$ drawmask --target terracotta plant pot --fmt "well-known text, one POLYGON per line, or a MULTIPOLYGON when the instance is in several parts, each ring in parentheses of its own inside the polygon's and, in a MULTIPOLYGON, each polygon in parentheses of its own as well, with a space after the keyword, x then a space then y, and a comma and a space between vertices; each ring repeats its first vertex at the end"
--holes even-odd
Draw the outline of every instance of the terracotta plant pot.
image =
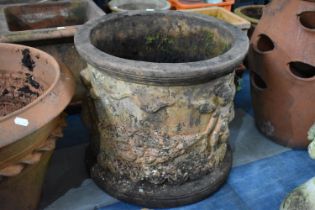
POLYGON ((314 32, 315 24, 315 5, 313 1, 275 0, 265 7, 263 16, 258 25, 251 39, 251 48, 249 54, 249 67, 251 71, 251 76, 252 96, 255 118, 258 129, 267 136, 273 139, 278 143, 289 147, 304 148, 308 145, 307 134, 308 130, 315 120, 315 112, 314 108, 315 100, 314 96, 315 80, 315 40, 314 32))
POLYGON ((249 5, 247 6, 238 7, 234 12, 239 16, 247 20, 251 23, 251 26, 249 30, 248 31, 248 35, 250 39, 259 21, 262 16, 264 7, 266 6, 262 5, 249 5))
POLYGON ((109 15, 85 24, 75 36, 75 44, 80 54, 88 63, 88 68, 81 73, 89 92, 90 100, 85 110, 92 114, 85 117, 93 132, 91 156, 97 155, 97 163, 91 168, 91 175, 99 186, 116 198, 150 207, 163 207, 176 206, 194 202, 206 197, 217 189, 225 181, 231 166, 231 152, 228 142, 229 131, 228 124, 233 118, 233 99, 235 91, 233 69, 241 63, 248 49, 248 39, 239 29, 214 18, 196 14, 171 11, 149 12, 136 11, 109 15))
POLYGON ((109 8, 114 12, 122 12, 136 10, 142 10, 146 11, 151 10, 151 11, 158 10, 169 10, 171 6, 169 2, 166 0, 111 0, 108 4, 109 8))
POLYGON ((22 45, 4 44, 0 44, 0 208, 8 210, 25 209, 36 209, 40 197, 41 187, 47 165, 55 145, 55 140, 62 135, 62 128, 65 124, 61 113, 70 101, 73 95, 75 88, 74 80, 70 72, 63 70, 60 72, 58 64, 53 57, 39 50, 22 45))
POLYGON ((80 103, 80 102, 84 96, 84 88, 81 83, 80 78, 80 71, 86 67, 86 62, 81 59, 74 46, 73 39, 74 34, 79 26, 83 24, 87 21, 104 15, 104 12, 91 0, 77 0, 75 1, 61 1, 55 2, 33 3, 6 5, 0 6, 0 42, 17 43, 38 48, 54 56, 62 69, 69 69, 73 74, 76 80, 77 86, 75 96, 73 97, 72 104, 80 103))

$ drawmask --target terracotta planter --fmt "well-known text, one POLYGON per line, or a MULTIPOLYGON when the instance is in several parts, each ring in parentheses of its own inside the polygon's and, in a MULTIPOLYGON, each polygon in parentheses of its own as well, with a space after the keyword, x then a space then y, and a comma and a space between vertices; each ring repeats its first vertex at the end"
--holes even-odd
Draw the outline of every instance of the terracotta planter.
POLYGON ((229 132, 228 123, 233 119, 233 99, 235 91, 233 69, 242 62, 248 47, 247 37, 237 28, 213 18, 196 14, 171 11, 159 12, 138 12, 118 13, 95 20, 84 25, 75 36, 75 44, 80 54, 88 63, 88 68, 81 73, 88 89, 90 100, 86 108, 92 115, 84 117, 94 133, 92 140, 92 156, 97 154, 97 162, 91 169, 92 177, 100 187, 116 198, 150 207, 164 207, 175 206, 194 202, 206 197, 214 191, 225 181, 231 166, 231 153, 228 141, 229 132))
POLYGON ((65 124, 63 118, 60 114, 70 101, 75 89, 74 81, 70 72, 63 70, 60 72, 58 64, 53 57, 39 50, 22 45, 4 44, 0 44, 0 143, 0 205, 1 209, 11 210, 22 209, 36 209, 40 196, 41 188, 47 164, 54 148, 55 140, 62 135, 62 128, 65 124))
POLYGON ((40 49, 54 56, 62 69, 69 69, 74 75, 77 85, 75 96, 73 97, 72 104, 79 103, 84 96, 84 89, 80 80, 80 71, 86 67, 86 63, 78 54, 74 46, 73 39, 74 34, 79 26, 83 24, 87 21, 103 15, 104 13, 93 1, 87 0, 78 0, 74 1, 65 1, 38 3, 19 4, 9 5, 4 5, 0 7, 0 42, 18 43, 40 49))
POLYGON ((248 35, 250 39, 259 21, 262 16, 264 7, 266 6, 262 5, 249 5, 247 6, 238 7, 234 12, 239 16, 247 20, 251 23, 251 27, 248 31, 248 35))
POLYGON ((152 11, 157 10, 169 10, 171 6, 169 2, 166 0, 111 0, 108 4, 109 8, 114 12, 122 12, 136 10, 152 11))
POLYGON ((308 144, 307 135, 308 130, 315 120, 315 110, 313 109, 315 102, 314 94, 315 82, 315 48, 313 47, 315 43, 314 28, 315 13, 310 11, 315 11, 315 4, 310 1, 296 1, 274 0, 271 4, 267 5, 264 11, 264 14, 257 27, 251 39, 251 48, 249 54, 249 65, 251 72, 252 95, 256 124, 260 131, 280 144, 291 147, 305 148, 308 144))

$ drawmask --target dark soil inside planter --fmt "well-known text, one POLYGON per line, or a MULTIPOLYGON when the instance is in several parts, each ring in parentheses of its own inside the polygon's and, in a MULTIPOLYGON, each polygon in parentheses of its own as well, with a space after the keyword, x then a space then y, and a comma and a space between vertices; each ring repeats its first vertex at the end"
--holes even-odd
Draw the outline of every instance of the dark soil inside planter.
POLYGON ((0 70, 0 117, 3 117, 17 110, 22 108, 32 102, 36 99, 42 94, 44 89, 41 83, 35 79, 31 73, 18 72, 10 73, 4 70, 0 70))
POLYGON ((263 9, 261 8, 243 8, 241 12, 245 15, 251 18, 258 19, 258 20, 262 17, 263 11, 263 9))
POLYGON ((192 62, 210 59, 226 52, 231 48, 232 40, 232 35, 215 26, 211 27, 198 19, 190 20, 185 17, 172 17, 160 15, 161 16, 132 16, 128 18, 118 18, 114 20, 99 24, 91 33, 91 40, 93 45, 97 48, 108 54, 118 57, 133 60, 162 63, 177 63, 192 62))

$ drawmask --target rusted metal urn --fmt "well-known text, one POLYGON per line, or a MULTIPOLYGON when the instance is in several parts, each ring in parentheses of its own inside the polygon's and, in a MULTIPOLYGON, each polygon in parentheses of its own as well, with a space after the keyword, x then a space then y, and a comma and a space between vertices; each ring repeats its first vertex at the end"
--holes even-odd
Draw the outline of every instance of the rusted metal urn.
POLYGON ((81 73, 89 92, 90 100, 84 111, 87 123, 93 131, 90 156, 97 155, 97 163, 91 168, 91 175, 98 185, 111 195, 119 199, 150 207, 165 207, 181 205, 197 201, 207 196, 218 188, 225 180, 230 170, 232 157, 228 141, 229 132, 228 124, 234 116, 233 101, 235 91, 233 69, 241 63, 248 49, 248 39, 239 29, 217 19, 196 14, 171 11, 159 12, 136 12, 117 13, 86 23, 75 36, 75 44, 78 51, 88 64, 88 68, 81 73))
POLYGON ((304 148, 308 145, 307 134, 308 130, 315 120, 315 112, 314 108, 315 100, 314 92, 315 86, 315 35, 315 1, 309 1, 281 0, 275 0, 266 6, 261 20, 256 28, 251 40, 251 46, 249 54, 249 67, 251 71, 251 87, 253 104, 256 123, 258 128, 262 133, 271 138, 276 142, 286 146, 298 148, 304 148))
POLYGON ((40 199, 41 189, 47 165, 53 151, 56 139, 62 136, 62 129, 65 125, 64 117, 61 113, 70 101, 75 91, 75 83, 71 73, 68 71, 60 71, 59 66, 53 57, 39 50, 22 45, 4 44, 0 44, 0 209, 11 210, 23 209, 35 210, 40 199))

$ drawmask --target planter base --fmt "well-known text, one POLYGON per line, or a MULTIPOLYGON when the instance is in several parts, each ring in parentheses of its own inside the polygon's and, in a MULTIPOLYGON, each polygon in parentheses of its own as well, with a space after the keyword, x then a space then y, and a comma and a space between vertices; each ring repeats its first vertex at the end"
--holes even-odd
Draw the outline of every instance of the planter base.
POLYGON ((225 181, 227 179, 232 163, 232 154, 231 149, 229 146, 226 155, 222 163, 210 173, 196 180, 189 181, 181 185, 155 185, 147 183, 133 183, 132 181, 119 177, 120 178, 114 176, 109 172, 105 170, 97 164, 91 169, 91 175, 98 186, 114 197, 124 201, 152 208, 165 208, 188 204, 196 202, 205 198, 216 191, 225 181))

